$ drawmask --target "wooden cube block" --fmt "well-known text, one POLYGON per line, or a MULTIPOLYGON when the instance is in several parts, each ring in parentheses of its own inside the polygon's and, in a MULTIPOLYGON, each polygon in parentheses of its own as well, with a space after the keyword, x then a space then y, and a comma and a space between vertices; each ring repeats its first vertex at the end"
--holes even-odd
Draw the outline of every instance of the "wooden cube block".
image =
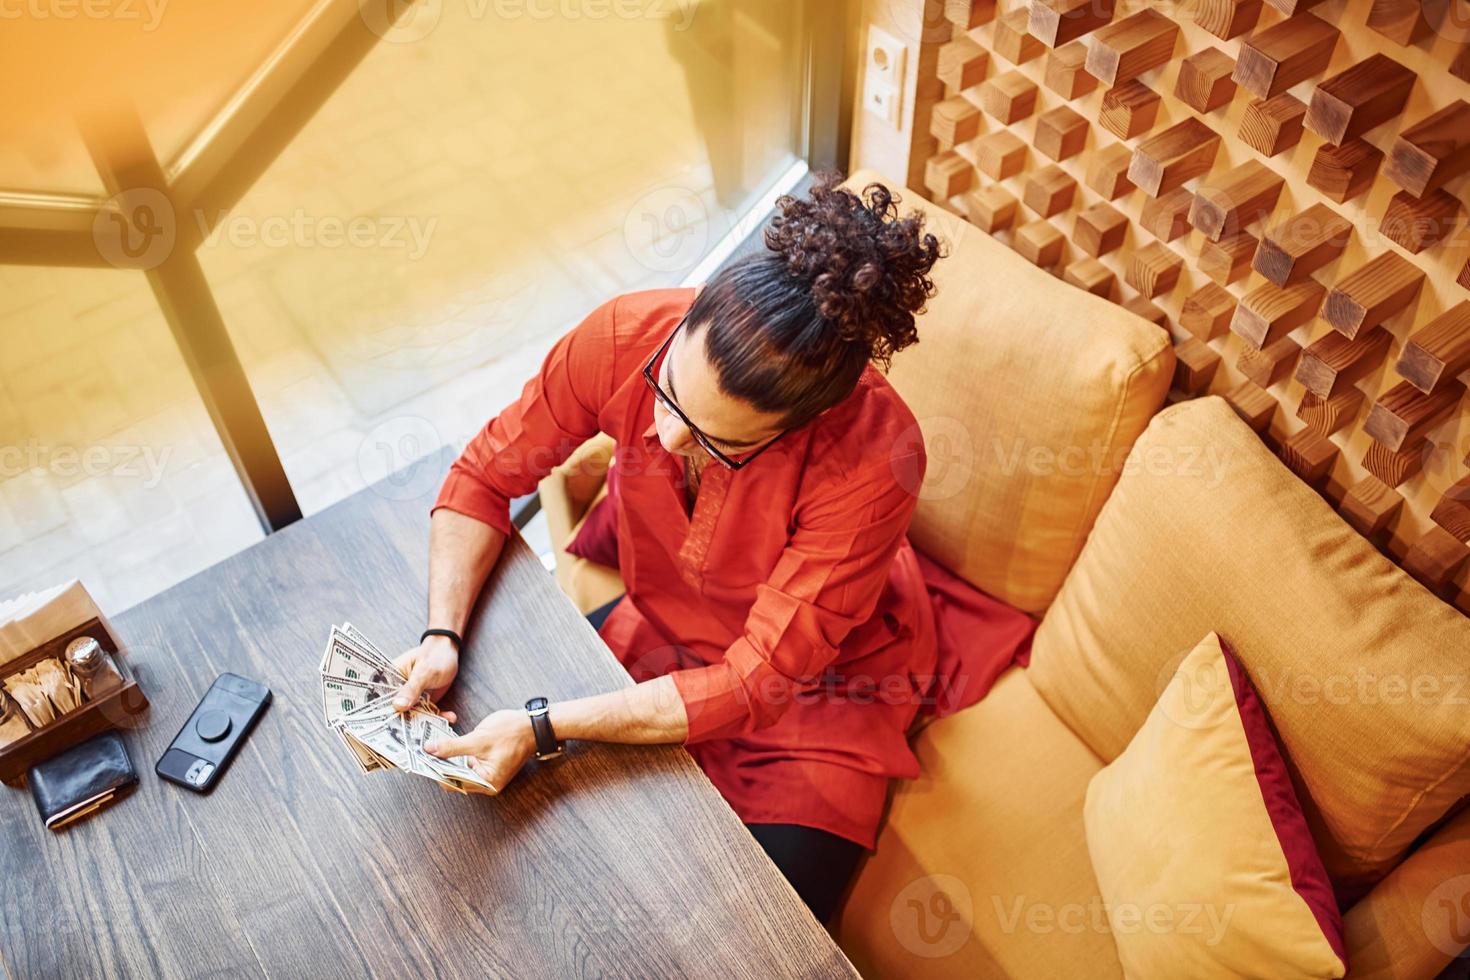
POLYGON ((1194 337, 1185 337, 1175 343, 1176 360, 1173 387, 1190 395, 1200 395, 1206 393, 1220 365, 1220 357, 1208 345, 1194 337))
POLYGON ((937 55, 937 76, 953 90, 962 90, 983 83, 989 64, 989 53, 969 36, 961 34, 939 47, 937 55))
POLYGON ((1108 204, 1099 202, 1084 209, 1077 214, 1073 235, 1073 240, 1077 247, 1091 256, 1098 257, 1113 251, 1122 245, 1127 231, 1128 218, 1108 204))
POLYGON ((1222 335, 1227 331, 1236 306, 1236 300, 1230 292, 1214 282, 1209 282, 1194 292, 1184 302, 1180 316, 1180 326, 1200 339, 1206 341, 1212 340, 1222 335))
POLYGON ((1373 405, 1363 425, 1363 431, 1390 451, 1403 452, 1425 442, 1429 431, 1448 419, 1458 411, 1465 389, 1461 382, 1453 379, 1427 395, 1407 382, 1401 382, 1380 395, 1373 405))
POLYGON ((1195 194, 1189 217, 1190 223, 1212 241, 1218 241, 1227 234, 1232 234, 1265 217, 1275 208, 1284 185, 1284 179, 1256 160, 1248 159, 1240 165, 1201 184, 1195 194))
POLYGON ((1239 85, 1259 98, 1268 99, 1326 70, 1340 34, 1337 28, 1314 14, 1303 12, 1255 33, 1242 41, 1232 77, 1239 85))
POLYGON ((1043 219, 1020 227, 1016 231, 1013 237, 1013 248, 1027 260, 1040 267, 1050 269, 1062 262, 1065 241, 1062 233, 1054 226, 1043 219))
POLYGON ((1460 542, 1470 542, 1470 475, 1459 480, 1446 491, 1431 513, 1431 520, 1450 533, 1460 542))
POLYGON ((1470 301, 1461 301, 1412 335, 1402 349, 1396 370, 1399 375, 1423 392, 1430 393, 1470 368, 1470 301))
POLYGON ((1125 145, 1120 143, 1112 143, 1093 152, 1085 178, 1086 185, 1107 200, 1115 200, 1133 189, 1133 185, 1127 175, 1133 152, 1125 145))
POLYGON ((963 196, 963 204, 969 221, 988 233, 993 233, 1011 227, 1015 219, 1017 210, 1017 202, 1011 195, 998 185, 990 184, 963 196))
POLYGON ((1390 487, 1398 487, 1421 471, 1426 454, 1426 446, 1422 442, 1404 451, 1394 451, 1371 439, 1362 461, 1362 466, 1372 475, 1390 487))
POLYGON ((1096 79, 1085 70, 1086 49, 1082 41, 1074 41, 1053 50, 1048 57, 1044 77, 1044 86, 1070 100, 1078 98, 1093 91, 1098 84, 1096 79))
POLYGON ((1412 70, 1380 53, 1374 53, 1319 84, 1314 90, 1304 122, 1304 126, 1328 142, 1339 145, 1346 140, 1358 136, 1398 116, 1403 110, 1417 76, 1412 70))
POLYGON ((1010 124, 1027 117, 1035 110, 1037 98, 1037 86, 1019 71, 1013 70, 984 83, 980 90, 981 107, 986 113, 1006 124, 1010 124))
POLYGON ((1369 28, 1400 45, 1409 46, 1430 35, 1432 29, 1425 16, 1421 0, 1373 0, 1366 23, 1369 28))
POLYGON ((929 157, 925 169, 925 187, 933 194, 935 201, 944 201, 969 189, 974 180, 974 169, 970 162, 951 149, 929 157))
POLYGON ((1213 164, 1220 142, 1219 136, 1197 118, 1191 116, 1162 132, 1143 141, 1135 150, 1129 173, 1130 180, 1147 194, 1154 197, 1180 186, 1184 182, 1207 172, 1213 164))
POLYGON ((1018 66, 1039 56, 1047 50, 1040 39, 1031 35, 1028 30, 1029 12, 1024 6, 1000 17, 996 22, 992 50, 998 55, 1018 66))
POLYGON ((1430 528, 1409 550, 1402 563, 1403 569, 1432 592, 1442 596, 1449 590, 1453 581, 1470 558, 1470 548, 1442 527, 1435 526, 1430 528))
POLYGON ((1257 239, 1248 232, 1243 231, 1233 235, 1227 235, 1218 242, 1212 242, 1206 239, 1202 242, 1196 264, 1199 269, 1220 285, 1228 285, 1246 275, 1249 270, 1251 260, 1259 244, 1257 239))
POLYGON ((1345 387, 1327 399, 1310 391, 1303 392, 1297 411, 1297 417, 1307 423, 1308 428, 1320 436, 1327 437, 1352 424, 1355 420, 1366 398, 1362 390, 1354 387, 1345 387))
POLYGON ((1307 183, 1337 203, 1342 203, 1357 196, 1371 185, 1383 156, 1382 152, 1362 139, 1351 139, 1338 146, 1323 144, 1317 151, 1307 177, 1307 183))
POLYGON ((953 96, 934 104, 931 117, 930 132, 946 149, 973 139, 979 134, 981 118, 980 109, 963 96, 953 96))
POLYGON ((1283 336, 1265 348, 1255 348, 1244 344, 1236 365, 1241 374, 1263 388, 1268 388, 1287 377, 1301 350, 1301 346, 1288 336, 1283 336))
POLYGON ((1371 540, 1380 539, 1401 511, 1404 500, 1394 489, 1370 474, 1354 485, 1347 493, 1339 506, 1339 513, 1345 521, 1363 536, 1371 540))
POLYGON ((1258 22, 1262 6, 1261 0, 1198 0, 1195 7, 1194 19, 1196 24, 1222 40, 1228 40, 1253 29, 1258 22))
POLYGON ((1224 395, 1225 399, 1250 428, 1259 434, 1265 433, 1269 428, 1277 407, 1277 401, 1265 390, 1247 379, 1224 395))
POLYGON ((1133 251, 1125 277, 1126 282, 1145 296, 1152 298, 1171 291, 1177 283, 1183 267, 1183 259, 1161 242, 1155 241, 1133 251))
POLYGON ((1253 258, 1253 268, 1279 287, 1302 279, 1339 257, 1351 239, 1353 226, 1351 222, 1319 203, 1283 220, 1267 232, 1253 258))
POLYGON ((1284 288, 1265 281, 1241 298, 1231 323, 1231 330, 1253 347, 1264 348, 1313 318, 1320 307, 1325 288, 1314 280, 1308 279, 1284 288))
POLYGON ((1193 202, 1193 193, 1181 187, 1145 201, 1140 218, 1141 225, 1155 237, 1169 243, 1189 230, 1188 214, 1193 202))
POLYGON ((1157 94, 1137 80, 1130 80, 1105 91, 1103 96, 1099 116, 1099 124, 1120 139, 1129 139, 1151 128, 1156 120, 1161 100, 1157 94))
POLYGON ((1027 207, 1045 218, 1070 208, 1076 192, 1076 181, 1057 165, 1049 165, 1033 172, 1024 188, 1022 201, 1027 207))
POLYGON ((1243 115, 1238 133, 1240 139, 1264 156, 1272 157, 1296 145, 1301 139, 1306 105, 1288 92, 1282 92, 1268 99, 1252 99, 1243 115))
POLYGON ((1231 76, 1234 69, 1234 60, 1217 48, 1210 47, 1182 59, 1176 81, 1175 96, 1199 113, 1208 113, 1230 102, 1235 95, 1236 85, 1231 76))
POLYGON ((1121 303, 1124 309, 1138 316, 1168 330, 1169 323, 1167 313, 1155 304, 1147 297, 1140 295, 1136 295, 1121 303))
POLYGON ((1450 64, 1450 74, 1464 81, 1470 82, 1470 42, 1462 43, 1450 64))
POLYGON ((1171 59, 1179 34, 1178 25, 1153 9, 1147 7, 1121 20, 1114 21, 1094 31, 1090 37, 1086 67, 1089 72, 1107 85, 1116 85, 1163 65, 1171 59))
POLYGON ((1338 456, 1338 448, 1333 442, 1310 429, 1306 428, 1288 437, 1282 444, 1279 456, 1285 465, 1310 486, 1319 487, 1327 477, 1338 456))
POLYGON ((1459 200, 1442 189, 1436 189, 1417 199, 1406 191, 1399 191, 1389 201, 1380 224, 1380 231, 1387 238, 1413 254, 1417 254, 1449 236, 1461 224, 1462 210, 1459 200))
POLYGON ((1404 130, 1396 138, 1388 154, 1384 176, 1411 195, 1421 197, 1443 186, 1470 168, 1470 103, 1460 99, 1404 130))
POLYGON ((1115 275, 1102 263, 1093 257, 1084 257, 1070 264, 1064 271, 1063 276, 1064 281, 1104 298, 1109 298, 1115 283, 1115 275))
POLYGON ((1029 32, 1050 47, 1064 45, 1110 22, 1113 16, 1115 0, 1034 0, 1030 5, 1028 28, 1029 32))
POLYGON ((1382 327, 1376 327, 1350 340, 1334 330, 1328 330, 1308 346, 1297 368, 1296 377, 1308 391, 1327 399, 1341 389, 1353 386, 1376 371, 1384 362, 1393 339, 1392 335, 1382 327))
POLYGON ((1065 160, 1081 152, 1086 142, 1088 127, 1086 119, 1064 104, 1044 113, 1038 117, 1033 143, 1039 151, 1056 161, 1065 160))
POLYGON ((1321 317, 1337 330, 1350 339, 1408 308, 1417 302, 1425 277, 1418 267, 1390 251, 1382 253, 1354 271, 1336 281, 1328 293, 1322 309, 1321 317))
POLYGON ((980 172, 994 180, 1003 180, 1020 172, 1025 164, 1027 148, 1026 144, 1008 130, 1002 129, 979 138, 973 144, 976 156, 976 164, 980 172))
POLYGON ((944 7, 945 17, 961 31, 968 31, 989 22, 994 19, 996 12, 996 0, 945 0, 944 7))

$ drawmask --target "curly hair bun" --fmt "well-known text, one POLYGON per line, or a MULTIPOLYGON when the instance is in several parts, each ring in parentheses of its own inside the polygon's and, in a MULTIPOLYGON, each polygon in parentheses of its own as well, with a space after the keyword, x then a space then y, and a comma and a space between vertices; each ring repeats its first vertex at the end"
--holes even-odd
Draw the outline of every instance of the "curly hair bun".
POLYGON ((777 213, 764 233, 765 245, 780 255, 790 274, 807 283, 817 312, 830 323, 843 340, 867 346, 870 358, 887 367, 892 355, 918 340, 914 319, 935 290, 929 272, 942 253, 936 236, 923 230, 924 216, 918 212, 899 218, 896 198, 886 186, 875 182, 864 188, 861 196, 838 186, 840 174, 819 174, 807 200, 786 195, 777 200, 777 213))

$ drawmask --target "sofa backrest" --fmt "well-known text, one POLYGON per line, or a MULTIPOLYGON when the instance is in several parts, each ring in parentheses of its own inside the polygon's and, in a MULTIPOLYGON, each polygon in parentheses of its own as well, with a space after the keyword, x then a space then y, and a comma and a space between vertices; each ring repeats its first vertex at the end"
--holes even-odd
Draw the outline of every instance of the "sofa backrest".
POLYGON ((858 171, 846 183, 854 191, 875 180, 904 195, 899 210, 919 209, 950 251, 935 267, 936 294, 918 323, 919 343, 895 357, 889 378, 919 420, 928 450, 928 470, 910 535, 916 546, 985 592, 1033 614, 1045 610, 1060 586, 1116 478, 1118 463, 1164 399, 1172 377, 1174 356, 1167 332, 1112 303, 1059 281, 988 235, 877 174, 858 171))
POLYGON ((1383 557, 1273 455, 1222 399, 1210 397, 1175 405, 1158 414, 1136 445, 1076 564, 1036 633, 1028 674, 1045 701, 1104 761, 1115 758, 1138 730, 1183 655, 1212 629, 1229 641, 1259 692, 1279 735, 1325 864, 1345 895, 1354 895, 1392 867, 1420 833, 1470 790, 1470 621, 1383 557))

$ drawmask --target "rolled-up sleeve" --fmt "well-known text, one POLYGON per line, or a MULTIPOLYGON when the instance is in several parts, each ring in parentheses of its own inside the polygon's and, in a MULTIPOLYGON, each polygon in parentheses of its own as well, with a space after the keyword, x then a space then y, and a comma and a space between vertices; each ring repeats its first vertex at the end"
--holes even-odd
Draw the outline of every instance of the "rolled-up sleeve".
POLYGON ((467 445, 450 470, 432 509, 446 508, 487 523, 507 534, 511 532, 509 504, 512 499, 530 493, 547 473, 598 431, 598 412, 611 395, 615 360, 615 327, 619 297, 602 304, 552 347, 537 375, 528 381, 518 399, 489 421, 467 445))
POLYGON ((917 499, 896 481, 886 457, 881 465, 851 477, 798 511, 796 529, 767 580, 759 586, 741 636, 728 647, 720 663, 671 672, 689 719, 686 743, 740 736, 776 722, 799 694, 815 687, 850 632, 870 618, 886 583, 889 569, 909 526, 917 499))

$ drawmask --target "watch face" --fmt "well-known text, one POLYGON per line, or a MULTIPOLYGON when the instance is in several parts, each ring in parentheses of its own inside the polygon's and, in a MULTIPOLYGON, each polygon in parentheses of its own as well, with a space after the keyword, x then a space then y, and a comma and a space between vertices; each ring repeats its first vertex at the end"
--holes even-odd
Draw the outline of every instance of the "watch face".
POLYGON ((546 710, 549 705, 548 699, 544 697, 537 697, 531 699, 526 702, 525 707, 527 711, 533 712, 546 710))

